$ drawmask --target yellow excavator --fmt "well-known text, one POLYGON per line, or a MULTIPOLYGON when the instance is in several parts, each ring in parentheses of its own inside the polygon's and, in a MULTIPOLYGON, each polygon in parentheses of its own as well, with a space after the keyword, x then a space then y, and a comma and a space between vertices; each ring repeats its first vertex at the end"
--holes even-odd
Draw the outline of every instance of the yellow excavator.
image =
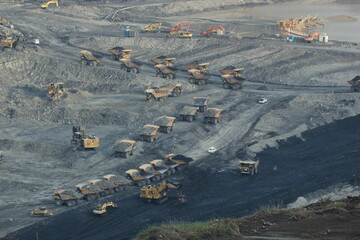
POLYGON ((39 206, 37 207, 35 207, 35 209, 31 211, 31 214, 32 216, 45 217, 53 216, 55 214, 51 212, 50 212, 45 208, 47 207, 39 206))
POLYGON ((58 0, 51 0, 39 6, 43 9, 44 9, 48 8, 50 4, 55 4, 57 8, 58 6, 59 8, 59 4, 58 0))
POLYGON ((108 213, 107 208, 110 207, 116 208, 118 207, 115 203, 111 202, 109 202, 102 204, 98 205, 98 207, 97 208, 93 210, 93 214, 97 215, 98 216, 102 216, 106 215, 107 211, 108 213))
POLYGON ((145 32, 160 32, 162 27, 162 23, 155 23, 151 24, 147 27, 142 30, 145 32))
POLYGON ((187 38, 189 39, 194 35, 187 31, 178 30, 180 31, 171 31, 166 35, 166 39, 167 38, 173 35, 178 35, 179 38, 187 38))
POLYGON ((145 186, 140 189, 140 198, 144 199, 148 202, 154 202, 158 204, 160 204, 168 200, 168 193, 169 189, 176 189, 177 196, 178 200, 178 203, 185 203, 186 201, 185 194, 183 193, 182 184, 176 181, 169 179, 167 179, 157 186, 155 185, 149 185, 145 186))
POLYGON ((0 24, 4 25, 5 26, 11 28, 9 29, 14 29, 14 28, 13 24, 9 21, 2 17, 0 17, 0 24))

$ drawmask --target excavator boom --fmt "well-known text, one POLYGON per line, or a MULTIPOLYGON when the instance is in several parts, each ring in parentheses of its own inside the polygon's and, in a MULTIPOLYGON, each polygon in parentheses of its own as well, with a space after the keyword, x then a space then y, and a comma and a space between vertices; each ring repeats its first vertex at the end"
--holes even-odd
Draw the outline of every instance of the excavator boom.
POLYGON ((212 27, 206 31, 202 32, 200 32, 200 35, 209 35, 213 33, 213 31, 217 30, 221 30, 224 34, 225 31, 223 27, 219 25, 217 26, 212 27))
POLYGON ((170 28, 167 30, 171 32, 172 31, 176 31, 180 30, 182 26, 187 26, 188 30, 189 28, 191 24, 192 23, 181 23, 179 24, 175 27, 170 28))

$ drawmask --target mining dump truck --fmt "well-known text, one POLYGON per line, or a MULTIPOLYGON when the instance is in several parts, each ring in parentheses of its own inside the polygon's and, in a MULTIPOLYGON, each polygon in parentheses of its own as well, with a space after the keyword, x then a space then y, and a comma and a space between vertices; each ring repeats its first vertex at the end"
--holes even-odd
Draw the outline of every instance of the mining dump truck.
POLYGON ((193 161, 193 159, 180 154, 175 154, 171 153, 173 154, 168 154, 165 156, 167 161, 171 164, 172 163, 177 164, 179 165, 174 168, 178 171, 180 171, 186 168, 189 164, 189 163, 193 161))
POLYGON ((76 191, 82 194, 84 199, 88 201, 90 201, 96 199, 100 196, 102 197, 105 196, 105 192, 101 189, 87 182, 83 183, 82 183, 75 185, 76 189, 76 191))
POLYGON ((103 178, 104 179, 116 185, 122 191, 126 189, 126 186, 131 184, 131 182, 127 179, 121 176, 113 174, 106 174, 108 175, 104 175, 103 178))
POLYGON ((158 93, 165 93, 169 95, 167 96, 173 97, 177 97, 181 95, 182 93, 182 89, 181 84, 176 84, 173 86, 167 87, 151 88, 153 89, 158 93))
POLYGON ((244 161, 240 160, 239 165, 240 170, 241 174, 247 174, 252 176, 256 174, 257 174, 257 170, 259 163, 259 162, 257 159, 256 161, 250 160, 246 160, 244 161))
POLYGON ((160 159, 157 159, 150 162, 150 163, 154 168, 154 169, 158 171, 162 171, 168 176, 169 176, 175 173, 176 170, 175 169, 178 165, 179 164, 175 164, 171 163, 167 165, 164 161, 160 159))
POLYGON ((223 109, 215 108, 208 108, 206 112, 204 112, 204 123, 208 124, 209 123, 215 124, 220 123, 220 117, 222 110, 223 109))
POLYGON ((348 82, 351 86, 351 90, 355 92, 356 92, 360 91, 360 76, 356 76, 356 77, 349 81, 348 82))
POLYGON ((176 72, 174 71, 178 70, 176 68, 171 66, 167 66, 163 64, 158 64, 153 67, 156 69, 156 77, 170 79, 174 79, 176 76, 176 72))
POLYGON ((144 164, 139 167, 140 172, 146 174, 152 174, 155 176, 150 179, 152 181, 158 181, 164 178, 164 177, 168 175, 166 174, 167 170, 157 170, 152 166, 154 165, 148 164, 144 164))
POLYGON ((196 96, 198 97, 193 97, 194 107, 197 107, 198 108, 198 112, 205 112, 208 108, 208 103, 209 97, 207 96, 196 96))
POLYGON ((160 127, 156 125, 147 124, 146 126, 145 124, 140 134, 141 140, 144 141, 149 142, 153 142, 157 140, 157 135, 160 127))
POLYGON ((221 77, 223 81, 223 87, 226 89, 230 89, 228 88, 235 89, 241 89, 242 87, 242 85, 245 80, 245 78, 243 78, 244 73, 243 75, 244 68, 239 68, 229 67, 219 71, 221 73, 221 77))
POLYGON ((98 216, 103 216, 107 214, 108 213, 108 209, 109 207, 116 208, 118 207, 115 203, 111 202, 106 202, 108 203, 100 204, 98 205, 97 208, 92 211, 93 213, 94 214, 98 216))
POLYGON ((86 131, 85 127, 81 126, 73 126, 73 137, 71 141, 74 146, 75 144, 76 148, 74 149, 85 150, 95 150, 95 148, 99 147, 99 138, 95 136, 88 135, 86 132, 86 131))
POLYGON ((130 72, 136 74, 140 72, 140 66, 132 61, 130 58, 120 58, 122 59, 118 59, 122 62, 121 69, 126 70, 128 72, 130 72))
POLYGON ((154 177, 154 175, 152 174, 141 174, 141 172, 137 169, 130 169, 125 172, 126 173, 126 177, 131 180, 138 186, 143 186, 150 183, 150 178, 154 177))
POLYGON ((167 179, 157 186, 155 185, 151 185, 145 186, 140 189, 140 198, 144 199, 148 202, 154 202, 158 204, 160 204, 168 200, 168 195, 169 189, 175 189, 177 193, 177 198, 179 203, 185 203, 186 201, 185 195, 183 192, 182 188, 182 184, 173 180, 167 179))
POLYGON ((88 65, 93 67, 97 66, 100 62, 102 57, 94 54, 91 52, 86 50, 82 50, 80 51, 81 55, 81 63, 84 65, 88 65))
POLYGON ((159 57, 151 59, 151 61, 155 63, 155 65, 160 64, 162 64, 168 66, 174 66, 174 62, 173 61, 177 59, 175 58, 170 58, 166 56, 159 56, 159 57))
POLYGON ((47 207, 41 206, 37 206, 39 207, 35 207, 35 209, 31 211, 31 215, 33 216, 42 217, 47 217, 55 215, 53 214, 55 213, 50 212, 45 208, 47 207))
POLYGON ((47 96, 51 99, 55 99, 57 98, 66 96, 68 93, 66 89, 64 87, 62 82, 58 82, 60 83, 50 83, 47 87, 47 96))
POLYGON ((175 117, 167 116, 161 116, 163 117, 159 117, 154 123, 156 125, 160 127, 159 130, 161 132, 166 133, 170 133, 173 129, 174 124, 176 119, 175 117))
POLYGON ((3 49, 6 48, 20 50, 25 50, 27 46, 27 40, 26 38, 22 38, 14 36, 9 36, 11 37, 7 37, 0 40, 0 45, 3 49))
POLYGON ((119 139, 116 144, 113 148, 113 150, 118 157, 126 158, 130 155, 133 155, 133 151, 135 150, 136 146, 136 141, 127 139, 119 139))
POLYGON ((66 189, 58 189, 54 191, 54 197, 55 205, 60 206, 65 204, 66 205, 70 207, 73 206, 77 205, 79 200, 81 197, 78 193, 72 190, 66 189))
POLYGON ((131 56, 130 51, 133 51, 131 50, 127 50, 122 47, 118 46, 119 47, 115 47, 111 49, 108 49, 108 52, 112 53, 111 54, 110 58, 113 60, 117 61, 121 59, 119 58, 130 58, 131 56))
POLYGON ((150 102, 157 101, 158 101, 162 102, 166 100, 169 95, 166 93, 160 92, 156 92, 156 90, 152 89, 146 89, 145 92, 146 96, 146 100, 150 102))
POLYGON ((116 185, 104 179, 94 179, 89 181, 88 182, 97 187, 103 190, 105 196, 112 194, 115 192, 119 192, 121 189, 116 185))
POLYGON ((197 116, 198 107, 189 106, 185 106, 180 110, 179 115, 179 120, 184 121, 191 122, 195 120, 197 116))
POLYGON ((190 74, 189 79, 189 83, 201 85, 200 86, 206 85, 208 82, 209 77, 205 75, 207 74, 208 69, 207 65, 210 63, 202 63, 200 64, 187 65, 184 67, 188 68, 188 73, 190 74))

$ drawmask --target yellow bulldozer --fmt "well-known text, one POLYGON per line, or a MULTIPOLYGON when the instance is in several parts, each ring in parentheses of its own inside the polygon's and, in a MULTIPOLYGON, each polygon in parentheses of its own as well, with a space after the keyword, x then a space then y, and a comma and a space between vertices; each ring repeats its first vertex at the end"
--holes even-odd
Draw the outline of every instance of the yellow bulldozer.
POLYGON ((182 184, 178 182, 173 180, 167 179, 157 186, 155 185, 151 185, 145 186, 140 189, 140 198, 144 199, 148 202, 154 202, 158 204, 160 204, 168 200, 168 195, 169 189, 175 189, 177 195, 178 203, 185 203, 186 201, 185 194, 183 193, 182 184))
POLYGON ((51 0, 47 2, 46 2, 39 6, 43 9, 45 9, 49 7, 50 5, 51 4, 55 4, 56 7, 59 7, 59 3, 58 0, 51 0))
POLYGON ((88 135, 86 132, 86 131, 85 127, 81 126, 73 126, 73 133, 72 144, 76 146, 77 147, 73 150, 79 149, 80 150, 95 150, 98 146, 99 148, 99 138, 95 136, 88 135))
POLYGON ((47 207, 41 206, 37 206, 39 207, 35 207, 35 209, 31 211, 31 215, 33 216, 42 217, 47 217, 55 215, 53 214, 55 213, 50 212, 45 208, 47 207))
POLYGON ((162 23, 155 23, 151 24, 147 27, 142 30, 145 32, 160 32, 162 27, 162 23))
POLYGON ((97 208, 92 211, 93 213, 94 214, 98 216, 103 216, 107 214, 108 213, 108 209, 109 207, 116 208, 118 207, 115 203, 111 202, 106 202, 108 203, 100 204, 98 205, 97 208))
POLYGON ((47 95, 49 98, 54 99, 65 96, 68 94, 67 89, 65 89, 62 82, 58 82, 60 83, 50 83, 47 87, 47 95))

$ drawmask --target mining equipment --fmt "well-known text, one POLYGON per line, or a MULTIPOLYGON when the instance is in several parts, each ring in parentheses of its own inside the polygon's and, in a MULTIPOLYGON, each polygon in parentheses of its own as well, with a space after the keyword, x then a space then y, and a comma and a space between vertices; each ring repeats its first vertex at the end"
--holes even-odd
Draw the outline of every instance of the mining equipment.
POLYGON ((122 47, 118 46, 111 49, 108 49, 108 52, 112 53, 111 54, 110 58, 113 60, 117 61, 121 58, 131 58, 131 54, 129 53, 133 50, 129 49, 125 49, 122 47))
POLYGON ((97 208, 92 211, 93 213, 94 214, 98 216, 103 216, 107 214, 108 213, 108 209, 109 207, 116 208, 118 207, 115 203, 111 202, 106 202, 108 203, 100 204, 98 205, 97 208))
POLYGON ((193 34, 187 31, 183 31, 179 30, 180 31, 170 31, 166 36, 166 38, 168 38, 173 35, 178 35, 179 38, 184 38, 191 39, 193 35, 193 34))
POLYGON ((289 36, 299 38, 301 38, 307 41, 306 39, 313 39, 309 41, 316 39, 314 38, 319 36, 317 32, 318 32, 319 28, 324 26, 325 25, 323 20, 315 16, 306 16, 304 17, 285 19, 277 22, 278 30, 278 35, 283 37, 287 37, 289 36))
POLYGON ((71 142, 72 144, 76 146, 77 147, 73 150, 77 149, 82 150, 95 150, 98 146, 99 148, 99 138, 95 136, 88 135, 84 126, 73 126, 73 136, 71 142))
POLYGON ((210 36, 211 35, 223 35, 225 33, 225 29, 222 26, 218 25, 216 26, 214 26, 210 28, 206 31, 202 32, 200 32, 200 35, 210 36))
POLYGON ((57 83, 50 83, 47 87, 47 96, 52 99, 54 99, 65 96, 68 94, 67 89, 64 88, 64 84, 61 82, 57 83))
POLYGON ((215 124, 220 123, 220 117, 223 110, 218 108, 208 108, 207 111, 204 112, 204 123, 210 123, 215 124))
POLYGON ((14 25, 9 21, 2 17, 0 17, 0 24, 5 26, 6 27, 11 28, 9 29, 14 29, 14 25))
POLYGON ((130 169, 126 171, 125 170, 126 178, 127 178, 133 181, 135 185, 139 186, 143 186, 150 183, 150 179, 155 176, 152 174, 143 174, 137 169, 130 169))
POLYGON ((120 190, 120 188, 118 186, 111 182, 104 179, 95 179, 93 180, 87 181, 100 189, 102 189, 104 193, 104 196, 110 195, 114 193, 115 192, 119 192, 120 190))
POLYGON ((145 32, 160 32, 162 27, 162 23, 155 23, 151 24, 147 27, 142 30, 145 32))
POLYGON ((106 195, 104 191, 90 183, 86 182, 82 183, 75 185, 76 189, 77 192, 82 194, 84 199, 88 201, 90 201, 96 199, 100 196, 102 197, 106 195))
POLYGON ((77 205, 79 200, 81 197, 78 193, 72 190, 66 189, 58 189, 54 191, 54 197, 55 205, 60 206, 65 204, 66 205, 70 207, 77 205))
POLYGON ((122 191, 126 189, 126 186, 130 185, 133 182, 131 182, 127 179, 124 177, 118 175, 112 174, 106 174, 108 175, 104 175, 103 178, 104 179, 118 186, 121 192, 122 191))
POLYGON ((158 93, 164 93, 168 94, 169 97, 177 97, 181 95, 182 93, 182 88, 181 84, 176 84, 172 86, 161 87, 157 88, 151 88, 153 89, 158 93))
POLYGON ((193 97, 194 107, 197 107, 198 108, 198 112, 204 112, 208 109, 208 105, 209 97, 207 96, 195 96, 197 97, 193 97))
POLYGON ((158 204, 165 202, 168 198, 169 189, 175 189, 177 195, 178 203, 185 203, 186 201, 185 194, 183 193, 182 184, 178 182, 173 180, 168 179, 164 181, 159 185, 149 185, 145 186, 140 189, 140 198, 144 199, 148 202, 154 202, 158 204))
POLYGON ((132 59, 128 58, 123 58, 119 59, 122 63, 121 65, 121 69, 126 70, 128 72, 130 72, 136 74, 140 72, 140 66, 132 61, 132 59))
POLYGON ((154 89, 146 89, 145 92, 146 96, 146 100, 150 102, 157 101, 158 101, 162 102, 166 100, 169 95, 167 94, 169 93, 160 92, 156 92, 156 90, 154 89))
POLYGON ((145 125, 140 133, 140 137, 142 141, 149 142, 153 142, 157 140, 157 136, 160 127, 156 125, 146 124, 148 125, 145 125))
POLYGON ((144 164, 140 166, 139 169, 142 174, 153 174, 154 176, 149 179, 152 181, 158 181, 164 178, 168 174, 165 174, 166 170, 155 170, 155 168, 150 164, 144 164))
POLYGON ((161 116, 163 117, 159 117, 154 123, 154 125, 160 126, 159 131, 165 133, 170 133, 173 129, 173 127, 175 123, 176 118, 175 117, 167 116, 161 116))
POLYGON ((136 146, 136 141, 127 139, 119 139, 116 144, 113 148, 113 150, 116 154, 116 156, 124 158, 126 158, 130 155, 133 155, 133 151, 135 150, 136 146))
POLYGON ((360 91, 360 76, 356 76, 356 77, 349 81, 348 82, 351 86, 351 90, 355 92, 356 92, 360 91))
POLYGON ((176 172, 175 167, 179 165, 174 166, 174 164, 164 164, 166 163, 162 160, 160 159, 156 159, 150 162, 150 163, 154 168, 155 170, 160 171, 164 171, 162 172, 168 176, 169 176, 175 173, 176 172))
POLYGON ((187 70, 190 75, 189 76, 189 83, 201 85, 200 86, 206 85, 208 82, 209 77, 206 74, 208 70, 207 64, 208 65, 210 64, 208 63, 203 63, 199 64, 187 65, 185 67, 189 70, 187 70))
POLYGON ((198 107, 189 106, 185 106, 180 110, 179 115, 179 120, 182 121, 192 122, 192 121, 196 120, 198 109, 198 107))
POLYGON ((51 0, 45 3, 40 6, 43 10, 44 9, 48 8, 50 4, 55 4, 56 7, 60 7, 59 6, 58 0, 51 0))
POLYGON ((168 29, 169 32, 174 31, 182 30, 184 26, 186 27, 186 31, 188 31, 191 24, 192 23, 188 23, 184 22, 185 23, 181 23, 174 27, 168 29))
POLYGON ((255 160, 240 160, 239 165, 240 170, 241 174, 247 174, 252 176, 256 174, 257 174, 259 162, 259 160, 253 161, 255 160))
POLYGON ((88 65, 93 67, 97 66, 100 62, 102 57, 94 54, 91 52, 87 50, 82 50, 80 51, 81 55, 81 63, 84 65, 88 65))
POLYGON ((155 65, 162 64, 168 66, 174 66, 174 62, 172 61, 176 60, 176 58, 172 58, 165 56, 161 56, 151 59, 151 62, 155 63, 155 65))
POLYGON ((22 38, 14 36, 7 36, 9 37, 2 38, 0 41, 0 45, 2 48, 6 48, 20 50, 25 50, 27 46, 27 40, 26 38, 22 38))
POLYGON ((242 87, 242 85, 245 80, 245 78, 243 78, 244 74, 244 68, 236 68, 231 66, 219 71, 221 73, 221 77, 223 81, 223 87, 226 89, 241 89, 242 87))
POLYGON ((156 77, 170 79, 174 79, 176 76, 176 70, 178 69, 172 66, 168 66, 164 64, 158 64, 154 66, 154 67, 156 71, 156 77))
POLYGON ((55 215, 53 214, 55 213, 50 212, 45 208, 47 207, 41 206, 37 206, 39 207, 35 207, 35 209, 31 211, 31 215, 33 216, 42 217, 47 217, 55 215))
POLYGON ((189 157, 183 156, 185 155, 170 153, 172 154, 167 154, 165 157, 167 162, 170 164, 178 164, 178 166, 174 167, 177 171, 179 171, 183 170, 190 165, 188 164, 193 161, 193 159, 189 157))

